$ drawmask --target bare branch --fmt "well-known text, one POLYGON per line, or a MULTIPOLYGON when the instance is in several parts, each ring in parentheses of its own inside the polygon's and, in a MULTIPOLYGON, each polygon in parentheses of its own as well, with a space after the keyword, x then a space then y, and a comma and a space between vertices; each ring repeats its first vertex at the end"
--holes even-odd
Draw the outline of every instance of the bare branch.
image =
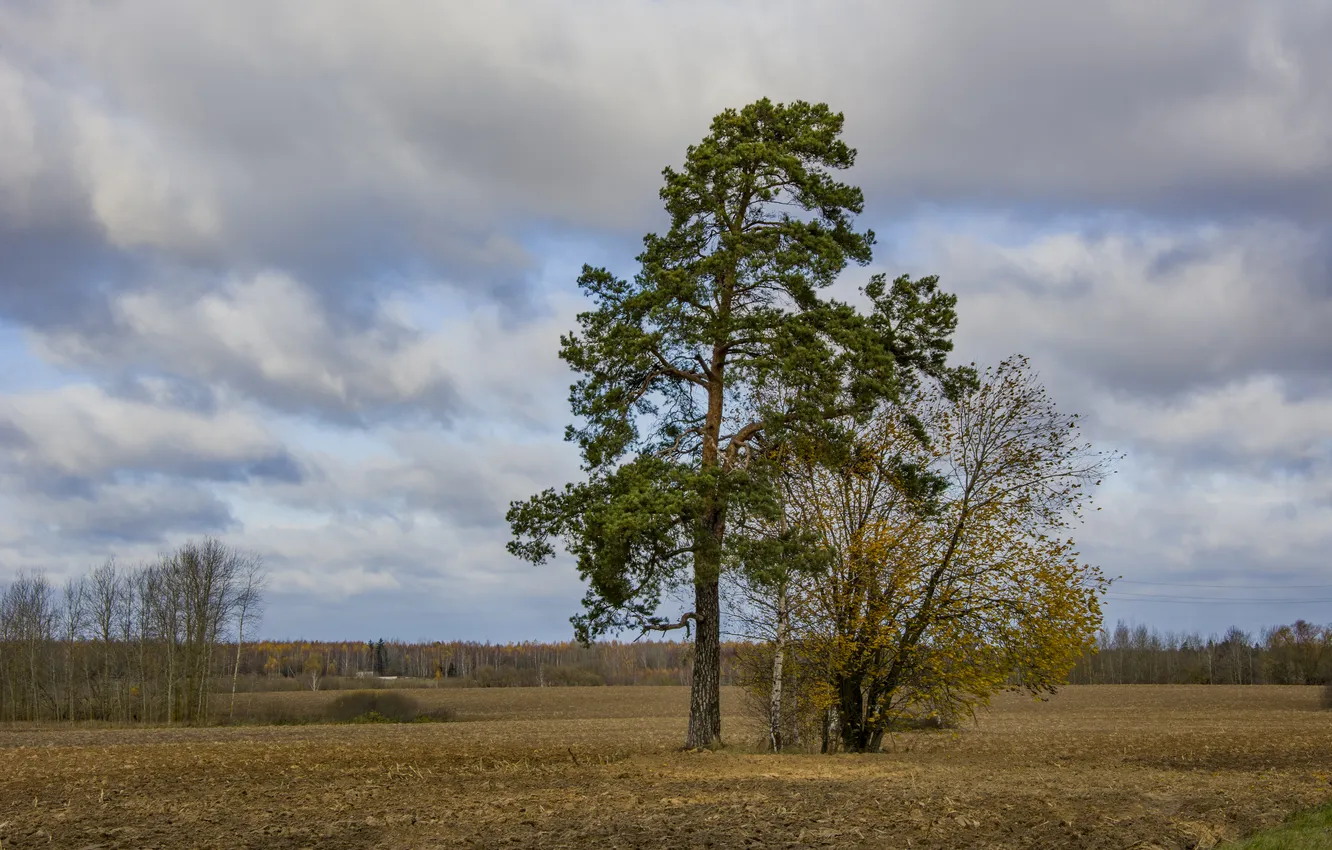
POLYGON ((668 374, 678 378, 692 382, 701 386, 705 386, 709 380, 707 375, 678 368, 672 364, 657 350, 650 351, 662 367, 659 373, 668 374))
POLYGON ((649 631, 658 631, 663 633, 683 628, 686 632, 686 636, 690 637, 690 630, 689 621, 698 622, 700 618, 692 611, 683 613, 678 622, 673 623, 667 622, 663 618, 639 619, 642 631, 636 640, 641 639, 649 631))
POLYGON ((669 447, 663 449, 658 452, 658 457, 666 457, 675 454, 679 449, 684 439, 691 434, 696 435, 701 435, 702 431, 701 426, 696 426, 685 430, 680 433, 669 447))
POLYGON ((668 373, 659 369, 651 372, 646 376, 630 397, 627 404, 631 405, 643 398, 651 388, 652 382, 657 378, 668 373))

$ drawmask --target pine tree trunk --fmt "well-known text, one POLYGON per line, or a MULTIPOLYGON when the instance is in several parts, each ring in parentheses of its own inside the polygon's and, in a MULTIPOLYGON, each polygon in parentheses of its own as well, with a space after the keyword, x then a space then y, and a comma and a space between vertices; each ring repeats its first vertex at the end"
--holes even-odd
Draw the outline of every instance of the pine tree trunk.
MULTIPOLYGON (((715 492, 710 496, 696 540, 699 545, 694 554, 694 571, 696 631, 691 689, 691 707, 686 749, 695 749, 720 743, 720 603, 719 584, 725 527, 725 505, 717 501, 715 492)), ((725 350, 714 346, 708 388, 708 408, 702 433, 701 460, 702 472, 715 474, 719 468, 719 436, 723 415, 725 350)))
POLYGON ((720 611, 719 582, 714 581, 695 584, 695 596, 696 632, 691 691, 691 709, 686 749, 707 747, 720 742, 721 727, 719 685, 720 681, 720 611))

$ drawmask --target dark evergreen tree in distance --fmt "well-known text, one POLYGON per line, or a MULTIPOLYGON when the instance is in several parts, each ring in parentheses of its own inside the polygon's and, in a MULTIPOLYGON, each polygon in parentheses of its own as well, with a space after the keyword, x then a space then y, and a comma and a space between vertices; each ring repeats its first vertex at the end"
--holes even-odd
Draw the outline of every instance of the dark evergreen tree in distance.
POLYGON ((584 267, 578 283, 595 306, 578 316, 579 330, 562 338, 561 357, 581 375, 570 391, 571 410, 579 420, 565 435, 580 446, 588 479, 510 505, 511 553, 540 565, 555 554, 554 541, 561 540, 589 585, 582 613, 572 619, 580 641, 623 629, 694 629, 695 656, 687 747, 709 746, 720 739, 719 668, 720 615, 719 580, 724 565, 739 563, 744 532, 728 534, 728 515, 776 512, 777 499, 761 461, 779 441, 835 452, 848 443, 839 423, 861 416, 928 376, 947 382, 969 382, 972 372, 945 366, 956 322, 955 297, 938 291, 937 278, 871 277, 863 290, 873 305, 869 315, 820 294, 851 262, 864 266, 871 261, 874 233, 856 231, 852 218, 863 210, 862 192, 832 175, 853 165, 856 153, 840 139, 844 117, 821 104, 762 101, 717 115, 706 138, 687 150, 683 169, 665 168, 661 196, 672 223, 665 235, 647 234, 634 280, 622 280, 603 268, 584 267), (664 593, 692 586, 694 606, 673 622, 657 614, 664 593), (752 405, 756 387, 782 386, 782 405, 752 405))
POLYGON ((376 676, 385 676, 387 668, 387 654, 385 642, 382 638, 373 644, 373 669, 376 676))

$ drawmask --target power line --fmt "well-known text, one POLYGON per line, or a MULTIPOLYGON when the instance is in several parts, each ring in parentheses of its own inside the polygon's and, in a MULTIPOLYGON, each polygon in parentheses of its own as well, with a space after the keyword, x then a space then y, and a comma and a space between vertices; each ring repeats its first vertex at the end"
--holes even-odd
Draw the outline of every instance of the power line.
POLYGON ((1332 602, 1332 598, 1323 599, 1295 598, 1227 599, 1211 597, 1164 596, 1146 594, 1118 593, 1112 592, 1107 594, 1105 598, 1129 601, 1145 601, 1168 602, 1198 604, 1202 603, 1211 604, 1235 604, 1250 605, 1270 603, 1290 604, 1295 603, 1327 604, 1332 602))
POLYGON ((1116 583, 1137 584, 1171 587, 1184 587, 1216 589, 1257 590, 1332 589, 1332 584, 1288 585, 1247 585, 1225 584, 1205 584, 1166 582, 1158 582, 1117 578, 1112 581, 1116 583))

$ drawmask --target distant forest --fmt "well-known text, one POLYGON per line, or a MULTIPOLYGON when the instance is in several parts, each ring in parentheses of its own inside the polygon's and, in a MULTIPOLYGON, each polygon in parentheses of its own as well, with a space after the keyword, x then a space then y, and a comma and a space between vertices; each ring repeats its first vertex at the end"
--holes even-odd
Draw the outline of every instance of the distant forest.
MULTIPOLYGON (((598 642, 587 648, 577 643, 516 643, 497 645, 468 642, 411 643, 395 641, 353 642, 261 642, 246 645, 241 654, 242 688, 350 687, 347 678, 381 676, 431 680, 447 686, 688 685, 691 644, 683 642, 598 642)), ((1301 621, 1264 630, 1258 638, 1234 626, 1221 636, 1159 631, 1148 626, 1121 624, 1100 634, 1097 651, 1083 655, 1069 675, 1069 684, 1252 684, 1317 685, 1332 682, 1332 628, 1301 621)), ((722 684, 736 684, 742 667, 735 662, 747 643, 723 643, 722 684)))
MULTIPOLYGON (((408 679, 416 687, 426 682, 453 687, 654 685, 689 685, 691 670, 692 643, 668 641, 602 641, 585 647, 576 642, 490 644, 464 641, 417 643, 378 640, 371 642, 286 642, 264 641, 247 644, 241 654, 241 689, 328 688, 364 687, 367 681, 382 677, 408 679)), ((745 645, 731 642, 723 647, 723 684, 735 684, 735 656, 745 645)))
MULTIPOLYGON (((226 719, 229 702, 225 696, 235 683, 238 692, 398 687, 454 687, 688 685, 693 644, 685 642, 598 642, 586 648, 576 642, 548 643, 405 642, 384 640, 328 642, 260 640, 241 645, 220 642, 210 648, 210 689, 217 697, 205 716, 170 714, 163 708, 171 688, 166 646, 153 641, 85 636, 71 641, 52 635, 42 642, 5 643, 0 652, 0 721, 50 720, 171 721, 208 722, 226 719)), ((1124 625, 1102 633, 1098 651, 1082 657, 1069 676, 1069 684, 1321 684, 1332 682, 1332 628, 1301 622, 1265 630, 1258 640, 1238 628, 1210 638, 1124 625)), ((722 646, 722 684, 738 684, 742 667, 736 660, 748 644, 732 642, 722 646)))
POLYGON ((1162 632, 1144 625, 1131 626, 1121 621, 1112 631, 1101 631, 1096 652, 1083 655, 1069 675, 1070 684, 1256 684, 1311 685, 1332 683, 1332 625, 1322 626, 1299 620, 1292 624, 1269 628, 1256 635, 1232 626, 1223 636, 1204 637, 1197 633, 1162 632))
MULTIPOLYGON (((247 644, 241 655, 242 681, 259 690, 281 687, 342 686, 346 678, 362 674, 437 680, 448 686, 688 685, 691 644, 683 642, 600 642, 586 648, 575 642, 490 644, 467 642, 264 642, 247 644)), ((1097 652, 1083 655, 1068 677, 1069 684, 1274 684, 1317 685, 1332 682, 1332 628, 1301 621, 1264 630, 1258 638, 1234 626, 1222 636, 1172 632, 1122 622, 1099 635, 1097 652)), ((723 643, 723 684, 736 684, 741 668, 735 662, 747 643, 723 643)))
MULTIPOLYGON (((365 641, 330 642, 250 640, 246 630, 261 606, 262 577, 255 560, 214 540, 187 544, 158 563, 125 569, 110 563, 57 589, 40 575, 22 576, 0 590, 0 721, 90 720, 120 722, 208 723, 228 719, 237 692, 397 687, 688 685, 692 674, 692 642, 513 643, 365 641)), ((1099 635, 1097 650, 1080 657, 1067 679, 1070 684, 1274 684, 1312 685, 1332 683, 1332 627, 1300 621, 1253 634, 1234 627, 1219 637, 1169 632, 1121 623, 1099 635)), ((747 643, 732 642, 721 645, 721 684, 739 684, 747 643)))

